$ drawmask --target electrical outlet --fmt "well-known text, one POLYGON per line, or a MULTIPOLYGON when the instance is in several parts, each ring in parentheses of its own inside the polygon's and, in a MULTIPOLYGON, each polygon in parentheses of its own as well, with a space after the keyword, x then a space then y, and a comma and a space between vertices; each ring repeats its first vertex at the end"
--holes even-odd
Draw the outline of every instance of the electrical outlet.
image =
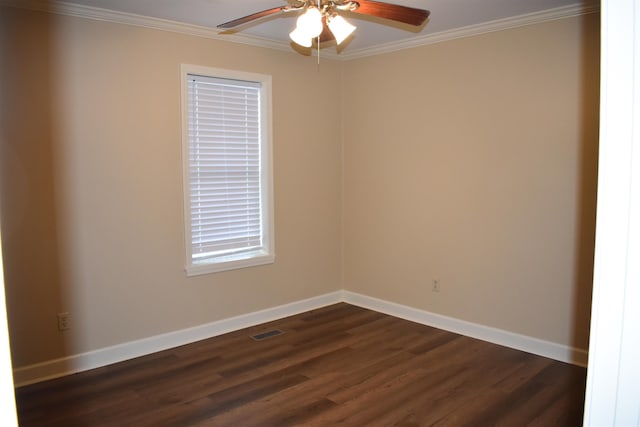
POLYGON ((441 288, 440 281, 439 279, 433 279, 432 284, 432 291, 435 292, 440 292, 441 288))
POLYGON ((58 329, 60 331, 69 330, 71 326, 70 323, 70 315, 69 312, 57 313, 58 329))

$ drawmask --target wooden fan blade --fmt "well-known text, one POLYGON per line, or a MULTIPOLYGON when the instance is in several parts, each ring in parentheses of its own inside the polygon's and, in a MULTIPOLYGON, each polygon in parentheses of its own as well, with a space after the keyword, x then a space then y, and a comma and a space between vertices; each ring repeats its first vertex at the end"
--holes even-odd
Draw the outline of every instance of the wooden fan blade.
POLYGON ((261 11, 256 13, 239 18, 219 25, 218 24, 217 28, 222 28, 226 29, 231 28, 262 18, 273 14, 278 13, 284 10, 286 6, 281 6, 283 7, 278 7, 261 11))
POLYGON ((367 0, 357 0, 359 7, 352 12, 383 18, 408 24, 418 26, 422 25, 426 20, 430 14, 431 11, 392 4, 367 0))

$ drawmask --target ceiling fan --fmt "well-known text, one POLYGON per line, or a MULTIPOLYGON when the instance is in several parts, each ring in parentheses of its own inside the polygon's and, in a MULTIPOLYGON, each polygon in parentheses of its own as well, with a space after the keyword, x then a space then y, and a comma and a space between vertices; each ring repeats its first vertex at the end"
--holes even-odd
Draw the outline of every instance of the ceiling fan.
POLYGON ((216 27, 223 29, 231 29, 256 20, 279 13, 302 12, 298 18, 296 28, 290 34, 290 38, 297 44, 304 47, 311 47, 313 40, 317 40, 318 44, 333 40, 339 45, 352 34, 356 27, 347 22, 341 15, 342 11, 372 16, 415 26, 422 26, 431 13, 426 10, 370 0, 286 0, 290 3, 284 6, 268 9, 221 24, 216 27))

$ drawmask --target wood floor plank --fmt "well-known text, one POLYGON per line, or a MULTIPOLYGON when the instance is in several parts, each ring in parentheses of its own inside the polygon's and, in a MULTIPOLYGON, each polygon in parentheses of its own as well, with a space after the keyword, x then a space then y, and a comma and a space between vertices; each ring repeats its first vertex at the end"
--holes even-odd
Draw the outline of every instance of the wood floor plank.
MULTIPOLYGON (((208 421, 213 425, 246 425, 250 426, 259 425, 279 425, 280 421, 291 413, 300 412, 300 402, 295 396, 304 396, 305 402, 313 402, 325 399, 327 390, 331 390, 340 379, 340 375, 335 373, 327 373, 295 385, 286 390, 256 400, 248 404, 216 416, 208 421)), ((312 414, 304 414, 309 417, 312 414)))
POLYGON ((429 327, 342 303, 109 366, 17 389, 16 394, 20 425, 28 427, 55 426, 73 427, 118 426, 328 426, 332 425, 371 426, 568 426, 581 426, 586 373, 585 369, 429 327), (256 342, 250 336, 277 328, 285 333, 256 342))
POLYGON ((409 400, 399 403, 394 412, 380 416, 378 420, 385 425, 395 425, 411 415, 429 425, 433 425, 450 413, 455 413, 464 403, 477 397, 485 394, 491 383, 510 375, 517 368, 515 364, 520 358, 520 352, 505 352, 503 348, 486 343, 482 343, 484 348, 482 352, 476 353, 470 361, 474 366, 470 366, 466 363, 461 364, 464 370, 459 375, 451 376, 452 381, 438 384, 428 390, 430 397, 429 401, 409 400))

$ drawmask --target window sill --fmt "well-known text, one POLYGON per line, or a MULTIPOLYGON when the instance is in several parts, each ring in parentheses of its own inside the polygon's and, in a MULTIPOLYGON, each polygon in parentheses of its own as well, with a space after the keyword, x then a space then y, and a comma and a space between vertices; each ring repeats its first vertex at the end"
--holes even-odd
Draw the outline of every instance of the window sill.
POLYGON ((275 259, 275 255, 271 254, 265 254, 242 259, 228 260, 222 260, 218 261, 212 260, 197 264, 191 264, 186 266, 185 270, 188 277, 225 271, 233 270, 274 263, 275 259))

